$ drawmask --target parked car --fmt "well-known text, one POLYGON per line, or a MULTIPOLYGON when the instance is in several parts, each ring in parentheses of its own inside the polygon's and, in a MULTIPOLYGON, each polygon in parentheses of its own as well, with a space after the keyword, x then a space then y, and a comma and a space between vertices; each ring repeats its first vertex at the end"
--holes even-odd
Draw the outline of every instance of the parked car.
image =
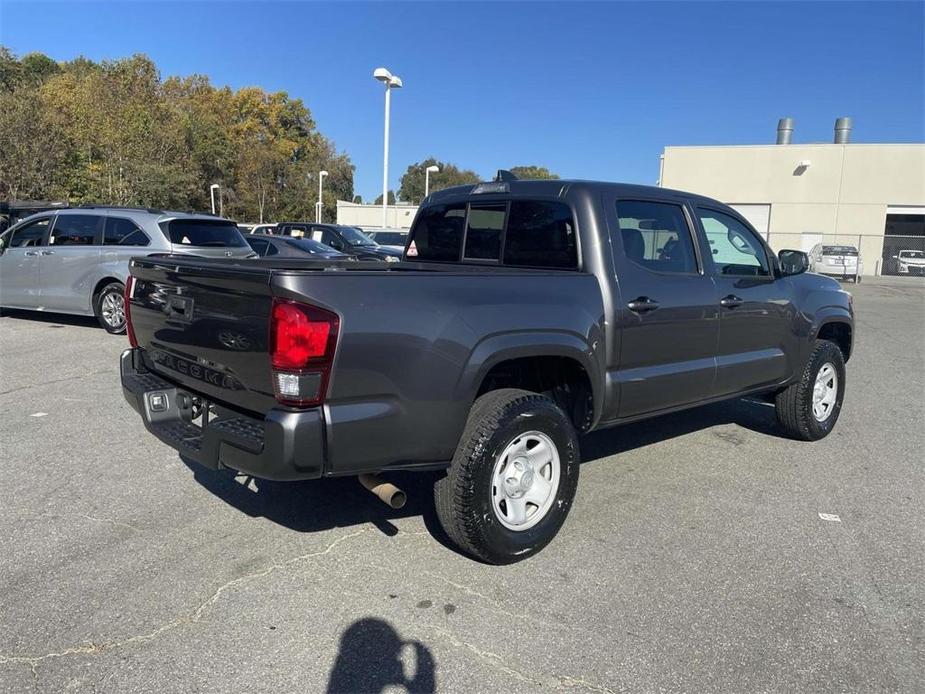
POLYGON ((832 245, 816 244, 809 254, 810 266, 810 271, 819 274, 839 277, 843 279, 851 278, 856 282, 860 282, 863 269, 863 264, 856 247, 849 245, 832 245))
POLYGON ((112 334, 125 331, 124 283, 128 273, 128 261, 132 256, 158 254, 196 255, 202 257, 250 257, 253 253, 232 221, 215 217, 137 208, 82 207, 43 212, 26 218, 0 236, 0 303, 3 307, 96 316, 103 328, 112 334))
POLYGON ((897 266, 899 274, 921 274, 925 273, 925 252, 917 250, 901 250, 896 257, 897 262, 897 266))
MULTIPOLYGON (((560 529, 572 504, 579 475, 578 434, 747 394, 774 402, 781 430, 796 439, 818 440, 832 432, 841 409, 854 331, 851 296, 833 279, 806 273, 806 253, 787 249, 776 255, 741 215, 713 199, 660 188, 579 181, 504 181, 444 189, 431 195, 413 223, 406 261, 395 264, 349 264, 300 268, 266 261, 247 266, 202 259, 135 259, 131 267, 130 342, 120 361, 124 395, 151 434, 199 464, 282 481, 354 474, 393 503, 397 497, 372 474, 396 470, 444 470, 433 490, 438 517, 451 539, 465 551, 489 563, 511 563, 540 551, 560 529), (245 351, 218 342, 198 347, 203 322, 217 335, 230 304, 259 339, 245 351), (714 231, 714 257, 704 229, 714 231), (164 311, 165 298, 183 320, 164 311), (176 329, 168 340, 163 331, 168 323, 176 329), (194 406, 210 414, 196 420, 194 406)), ((239 330, 242 319, 236 318, 227 329, 239 330)))
POLYGON ((356 227, 342 225, 299 222, 285 222, 278 224, 278 234, 301 238, 309 238, 322 243, 338 251, 355 257, 360 260, 383 260, 389 262, 395 262, 401 259, 402 253, 382 247, 356 227))
POLYGON ((280 257, 305 258, 337 260, 355 260, 354 256, 341 253, 328 246, 308 238, 298 238, 286 236, 258 235, 249 235, 244 238, 249 246, 261 257, 276 256, 280 257))
POLYGON ((405 247, 409 234, 409 230, 405 229, 379 228, 363 229, 366 235, 381 246, 400 253, 404 253, 405 247))

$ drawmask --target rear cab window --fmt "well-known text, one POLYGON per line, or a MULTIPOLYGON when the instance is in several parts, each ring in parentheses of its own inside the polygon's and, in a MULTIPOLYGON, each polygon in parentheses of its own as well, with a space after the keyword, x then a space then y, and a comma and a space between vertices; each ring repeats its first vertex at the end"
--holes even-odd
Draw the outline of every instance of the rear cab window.
POLYGON ((556 269, 578 269, 577 231, 570 206, 559 200, 512 199, 507 201, 474 201, 432 205, 420 212, 411 231, 411 238, 406 255, 409 259, 432 262, 453 262, 498 264, 507 266, 556 269))
POLYGON ((246 240, 233 222, 224 220, 176 219, 159 223, 161 228, 172 244, 193 247, 243 247, 247 246, 246 240))

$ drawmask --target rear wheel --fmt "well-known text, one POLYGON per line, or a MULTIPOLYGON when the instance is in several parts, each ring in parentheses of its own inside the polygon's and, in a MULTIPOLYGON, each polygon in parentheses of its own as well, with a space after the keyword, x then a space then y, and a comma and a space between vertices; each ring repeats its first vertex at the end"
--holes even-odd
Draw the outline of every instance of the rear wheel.
POLYGON ((542 395, 517 389, 491 391, 477 399, 470 413, 466 427, 447 475, 435 484, 435 500, 438 517, 447 534, 461 549, 489 563, 506 564, 522 560, 538 552, 551 541, 563 524, 573 501, 578 481, 579 461, 577 437, 571 421, 552 400, 542 395))
POLYGON ((778 421, 791 437, 811 441, 822 439, 831 432, 839 416, 845 391, 845 368, 843 354, 837 345, 827 340, 817 340, 800 380, 779 393, 776 398, 776 412, 778 421))
POLYGON ((125 333, 126 327, 124 296, 124 285, 114 281, 104 287, 94 298, 94 310, 96 317, 100 324, 108 333, 115 334, 125 333))

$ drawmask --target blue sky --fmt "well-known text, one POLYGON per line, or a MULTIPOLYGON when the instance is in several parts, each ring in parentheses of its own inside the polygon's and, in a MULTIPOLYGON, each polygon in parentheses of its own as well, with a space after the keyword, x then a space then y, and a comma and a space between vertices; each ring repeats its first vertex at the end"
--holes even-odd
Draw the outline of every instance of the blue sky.
POLYGON ((357 167, 355 188, 368 200, 381 191, 383 92, 370 73, 381 64, 404 79, 405 88, 393 94, 390 180, 394 186, 408 164, 432 155, 491 177, 495 169, 522 164, 546 165, 564 177, 655 183, 661 150, 665 145, 772 143, 778 117, 796 118, 795 142, 830 141, 835 117, 852 116, 856 142, 922 142, 925 138, 925 3, 573 3, 248 3, 19 3, 0 0, 0 41, 18 54, 39 50, 61 60, 82 54, 97 60, 145 52, 157 62, 163 75, 203 73, 217 85, 256 85, 304 99, 323 133, 349 154, 357 167))

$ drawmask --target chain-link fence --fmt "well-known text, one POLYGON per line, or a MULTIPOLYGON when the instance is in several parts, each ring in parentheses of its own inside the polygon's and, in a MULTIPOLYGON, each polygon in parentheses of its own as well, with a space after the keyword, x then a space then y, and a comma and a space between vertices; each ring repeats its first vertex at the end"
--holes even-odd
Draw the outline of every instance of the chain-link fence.
MULTIPOLYGON (((857 275, 896 275, 900 276, 925 274, 925 236, 919 235, 849 234, 830 234, 771 232, 768 237, 768 241, 775 250, 788 249, 802 250, 810 254, 815 248, 819 254, 826 247, 831 247, 832 253, 827 255, 844 258, 851 247, 858 252, 857 275)), ((856 272, 849 262, 841 269, 844 274, 852 275, 856 272)))

